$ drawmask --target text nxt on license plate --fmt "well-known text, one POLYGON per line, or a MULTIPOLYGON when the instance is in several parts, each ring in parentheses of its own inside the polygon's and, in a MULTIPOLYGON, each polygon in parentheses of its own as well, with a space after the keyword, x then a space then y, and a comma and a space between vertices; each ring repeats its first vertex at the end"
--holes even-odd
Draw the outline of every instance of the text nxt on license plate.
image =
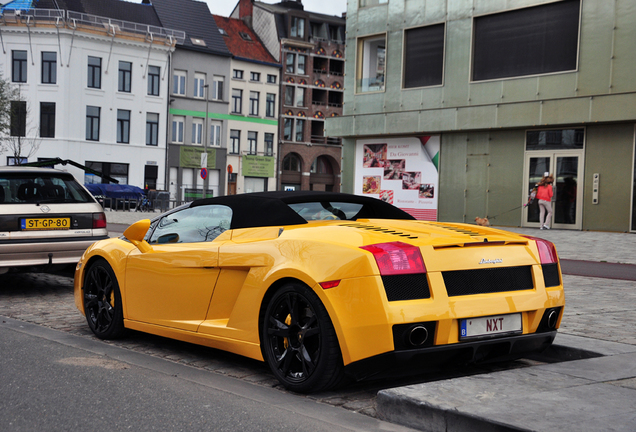
POLYGON ((460 339, 479 337, 485 337, 493 335, 510 334, 517 334, 522 332, 521 314, 510 314, 466 319, 460 320, 460 339))
POLYGON ((27 219, 21 219, 21 230, 61 230, 70 228, 70 218, 29 218, 27 219))

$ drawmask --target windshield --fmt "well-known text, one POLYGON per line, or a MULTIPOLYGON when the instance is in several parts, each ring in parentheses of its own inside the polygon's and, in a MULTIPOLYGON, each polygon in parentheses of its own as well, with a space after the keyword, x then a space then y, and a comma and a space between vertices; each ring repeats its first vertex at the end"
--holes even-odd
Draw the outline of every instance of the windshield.
POLYGON ((0 173, 0 204, 46 203, 87 203, 94 202, 92 196, 88 193, 70 176, 61 176, 53 173, 49 174, 7 173, 0 173))
POLYGON ((320 220, 354 220, 356 216, 363 206, 362 204, 356 203, 322 201, 320 202, 310 202, 289 204, 289 206, 307 221, 320 220))

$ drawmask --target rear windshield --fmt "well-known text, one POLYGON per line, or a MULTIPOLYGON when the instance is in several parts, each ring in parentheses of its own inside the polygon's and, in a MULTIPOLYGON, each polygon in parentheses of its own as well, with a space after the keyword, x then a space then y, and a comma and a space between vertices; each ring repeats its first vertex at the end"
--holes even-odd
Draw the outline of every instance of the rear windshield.
POLYGON ((43 203, 85 203, 94 202, 92 196, 84 189, 70 176, 62 176, 51 174, 0 173, 0 204, 43 203))
POLYGON ((356 203, 336 202, 325 201, 321 202, 309 202, 288 204, 294 210, 307 221, 318 220, 354 220, 356 215, 359 213, 363 206, 362 204, 356 203))

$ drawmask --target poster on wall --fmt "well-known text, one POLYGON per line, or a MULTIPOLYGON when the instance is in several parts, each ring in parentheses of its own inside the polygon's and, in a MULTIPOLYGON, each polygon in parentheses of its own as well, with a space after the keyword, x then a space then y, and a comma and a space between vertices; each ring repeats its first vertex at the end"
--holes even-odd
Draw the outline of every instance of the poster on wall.
POLYGON ((438 173, 439 161, 440 139, 439 135, 428 136, 382 139, 371 139, 357 140, 356 147, 355 194, 375 197, 399 207, 419 220, 437 220, 437 210, 439 177, 438 173))

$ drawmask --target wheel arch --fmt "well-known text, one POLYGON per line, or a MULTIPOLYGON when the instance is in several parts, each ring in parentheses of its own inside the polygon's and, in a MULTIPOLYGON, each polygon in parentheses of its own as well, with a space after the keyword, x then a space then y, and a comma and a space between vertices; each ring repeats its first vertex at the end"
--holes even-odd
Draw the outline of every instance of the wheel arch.
MULTIPOLYGON (((262 333, 263 318, 269 302, 275 293, 280 289, 289 283, 298 283, 307 287, 315 293, 319 300, 325 308, 328 316, 334 328, 339 347, 343 358, 349 357, 348 349, 340 323, 327 297, 317 290, 323 291, 319 285, 311 286, 301 279, 294 277, 284 277, 277 280, 270 285, 262 298, 259 309, 258 322, 258 326, 259 344, 262 352, 263 348, 262 333)), ((264 353, 262 353, 264 358, 264 353)))

